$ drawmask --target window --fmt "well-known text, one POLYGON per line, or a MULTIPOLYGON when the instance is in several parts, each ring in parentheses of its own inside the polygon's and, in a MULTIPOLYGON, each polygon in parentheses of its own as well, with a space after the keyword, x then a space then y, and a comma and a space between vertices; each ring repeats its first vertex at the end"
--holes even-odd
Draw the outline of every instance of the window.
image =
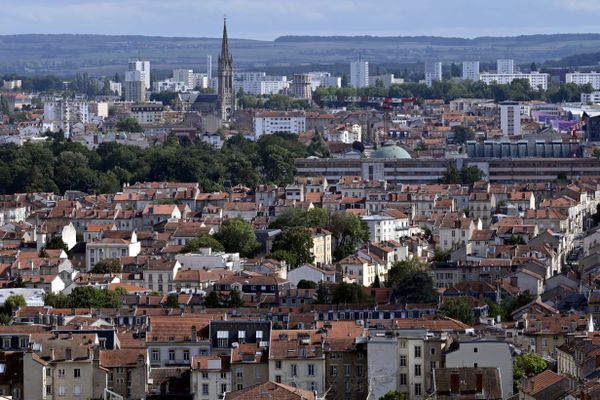
POLYGON ((357 377, 362 377, 363 375, 364 370, 362 365, 358 365, 357 368, 357 374, 356 372, 357 377))
POLYGON ((239 390, 243 389, 243 384, 239 383, 237 385, 237 390, 239 390))
POLYGON ((26 338, 21 338, 20 341, 20 348, 25 349, 23 348, 27 348, 28 344, 28 339, 26 338))
POLYGON ((80 378, 81 376, 81 370, 79 368, 75 368, 73 371, 73 374, 74 378, 80 378))
POLYGON ((331 365, 330 368, 330 375, 333 376, 337 376, 337 366, 335 365, 331 365))
POLYGON ((431 361, 430 363, 431 371, 433 372, 436 367, 437 363, 436 365, 436 361, 431 361))
POLYGON ((290 370, 291 376, 297 376, 297 366, 294 364, 293 364, 289 367, 291 367, 291 372, 290 370))
POLYGON ((347 364, 345 364, 344 367, 344 376, 350 376, 351 369, 351 365, 347 364))
POLYGON ((152 360, 153 361, 160 361, 160 354, 158 350, 152 350, 151 354, 152 360))
POLYGON ((275 368, 277 369, 281 369, 282 367, 282 362, 280 360, 276 360, 275 363, 275 368))
POLYGON ((80 396, 81 394, 81 386, 79 385, 74 385, 73 388, 73 395, 76 396, 80 396))
POLYGON ((189 349, 188 351, 187 349, 183 351, 183 357, 184 361, 189 361, 190 359, 189 355, 190 357, 189 349))
POLYGON ((208 395, 209 393, 209 385, 207 384, 202 384, 202 394, 204 395, 208 395))
POLYGON ((420 396, 422 393, 422 387, 420 383, 415 383, 414 388, 415 397, 416 396, 420 396))
POLYGON ((228 339, 229 335, 228 331, 218 331, 217 334, 218 343, 218 347, 223 348, 229 347, 228 346, 228 339))
POLYGON ((243 377, 243 369, 241 368, 237 368, 236 371, 236 377, 241 378, 243 377))
POLYGON ((307 367, 307 376, 314 376, 315 374, 315 368, 314 364, 309 364, 307 367))
POLYGON ((11 339, 9 338, 3 338, 3 348, 7 349, 11 348, 11 339))
POLYGON ((175 350, 169 350, 169 361, 174 361, 175 359, 175 350))
POLYGON ((46 395, 51 395, 52 393, 52 385, 46 385, 46 395))
POLYGON ((58 377, 60 378, 64 378, 65 376, 65 369, 58 369, 58 377))
POLYGON ((65 396, 65 387, 62 385, 59 386, 58 395, 61 396, 65 396))
POLYGON ((400 385, 406 385, 407 383, 407 374, 403 373, 401 373, 400 376, 400 385))
POLYGON ((208 373, 206 372, 202 372, 202 378, 204 379, 208 379, 208 373))
POLYGON ((220 394, 225 393, 227 390, 227 384, 221 384, 221 387, 220 394))
POLYGON ((478 352, 478 348, 476 347, 475 346, 473 350, 475 354, 476 353, 478 352))
POLYGON ((400 355, 400 367, 405 367, 406 365, 406 355, 400 355))
POLYGON ((421 356, 421 346, 415 346, 414 349, 414 354, 415 358, 420 358, 421 356))
POLYGON ((417 377, 421 376, 421 365, 419 364, 415 364, 414 367, 414 375, 417 377))
POLYGON ((225 372, 221 372, 220 374, 220 378, 222 379, 226 379, 227 377, 227 373, 225 372))
POLYGON ((281 375, 276 375, 275 378, 276 383, 280 383, 282 382, 281 375))

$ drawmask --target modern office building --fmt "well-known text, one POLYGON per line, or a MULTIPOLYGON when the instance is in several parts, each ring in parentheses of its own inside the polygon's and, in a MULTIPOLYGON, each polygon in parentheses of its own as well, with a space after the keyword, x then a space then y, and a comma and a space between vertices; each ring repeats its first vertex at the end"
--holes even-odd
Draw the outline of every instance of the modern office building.
POLYGON ((463 61, 462 66, 462 79, 465 80, 478 81, 480 73, 480 65, 479 61, 463 61))
POLYGON ((367 87, 369 84, 369 68, 368 61, 358 60, 360 61, 354 61, 350 63, 350 85, 356 88, 367 87))
POLYGON ((520 111, 521 107, 519 102, 506 101, 499 104, 500 110, 500 123, 502 132, 504 136, 509 136, 521 135, 521 115, 520 111))
POLYGON ((142 80, 144 84, 146 90, 150 90, 151 86, 151 79, 150 72, 151 74, 150 65, 150 61, 131 60, 128 65, 128 69, 130 72, 135 71, 139 72, 142 80))
POLYGON ((514 64, 514 60, 512 59, 498 59, 497 62, 497 68, 496 73, 499 74, 513 74, 515 73, 514 64))
POLYGON ((426 62, 425 65, 425 83, 431 88, 433 81, 442 81, 442 62, 426 62))

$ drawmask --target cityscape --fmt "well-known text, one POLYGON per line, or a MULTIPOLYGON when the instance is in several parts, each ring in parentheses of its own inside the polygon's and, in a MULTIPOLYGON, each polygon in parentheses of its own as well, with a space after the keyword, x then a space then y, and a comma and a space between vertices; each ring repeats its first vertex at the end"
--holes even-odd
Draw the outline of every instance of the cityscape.
MULTIPOLYGON (((237 10, 218 19, 219 30, 209 37, 183 36, 173 20, 173 37, 120 31, 108 20, 102 34, 71 26, 74 33, 23 33, 13 20, 0 30, 0 400, 461 400, 600 400, 600 35, 540 27, 540 35, 506 29, 492 20, 497 37, 475 29, 469 39, 442 35, 444 25, 423 36, 338 36, 316 29, 317 16, 290 16, 290 30, 269 41, 281 20, 252 39, 239 36, 249 23, 237 10), (296 18, 306 18, 306 36, 297 35, 296 18), (187 59, 174 52, 193 52, 187 59)), ((595 13, 597 2, 581 0, 573 12, 595 13)), ((108 10, 112 2, 88 1, 81 10, 108 10)), ((349 0, 347 11, 334 0, 324 11, 357 12, 349 0)), ((8 16, 20 17, 17 5, 7 6, 8 16)), ((69 16, 72 8, 62 0, 56 3, 69 16)), ((207 2, 206 8, 232 7, 207 2)), ((125 11, 135 2, 123 1, 125 11)))

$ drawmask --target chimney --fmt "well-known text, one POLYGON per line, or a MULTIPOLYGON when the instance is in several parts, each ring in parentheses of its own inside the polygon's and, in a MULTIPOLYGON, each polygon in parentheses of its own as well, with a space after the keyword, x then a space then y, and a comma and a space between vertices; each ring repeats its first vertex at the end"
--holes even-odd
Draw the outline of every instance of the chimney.
POLYGON ((459 393, 460 389, 460 377, 458 373, 453 372, 452 374, 451 372, 450 389, 451 393, 459 393))
POLYGON ((196 342, 197 340, 197 328, 194 324, 191 329, 191 337, 193 342, 196 342))
POLYGON ((480 372, 479 371, 476 375, 476 387, 477 393, 482 393, 483 391, 483 374, 480 372))
POLYGON ((68 347, 66 348, 65 349, 65 360, 72 360, 72 349, 68 347))
POLYGON ((91 360, 93 360, 93 350, 94 352, 93 348, 89 347, 88 348, 88 358, 91 360))
POLYGON ((50 348, 50 356, 52 362, 55 358, 55 352, 54 348, 50 348))

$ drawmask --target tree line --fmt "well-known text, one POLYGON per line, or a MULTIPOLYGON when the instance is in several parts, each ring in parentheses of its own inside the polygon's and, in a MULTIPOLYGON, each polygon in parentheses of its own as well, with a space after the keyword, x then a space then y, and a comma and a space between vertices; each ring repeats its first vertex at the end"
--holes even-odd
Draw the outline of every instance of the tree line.
POLYGON ((349 87, 335 88, 318 87, 313 97, 319 104, 322 96, 364 96, 406 98, 414 97, 421 100, 428 99, 442 99, 447 102, 459 98, 475 98, 492 99, 497 102, 509 100, 519 101, 538 100, 553 102, 579 102, 581 93, 587 93, 595 91, 590 84, 584 85, 579 85, 572 83, 549 83, 547 90, 532 87, 527 79, 515 79, 509 84, 499 84, 495 83, 489 84, 479 81, 454 81, 450 80, 434 81, 430 87, 423 83, 410 82, 401 84, 394 84, 388 89, 381 84, 362 88, 353 88, 349 87))
POLYGON ((264 182, 282 185, 293 182, 295 172, 294 159, 307 157, 312 154, 310 148, 298 142, 297 135, 289 134, 265 135, 255 142, 246 139, 241 136, 230 138, 220 150, 202 143, 182 143, 171 137, 163 144, 143 149, 135 146, 113 143, 102 143, 94 151, 79 143, 58 139, 42 143, 26 143, 22 146, 11 144, 0 144, 0 194, 41 191, 46 192, 63 193, 67 190, 78 190, 88 193, 113 193, 119 191, 125 182, 162 181, 199 182, 203 190, 209 192, 223 190, 226 186, 241 184, 252 188, 264 182))

